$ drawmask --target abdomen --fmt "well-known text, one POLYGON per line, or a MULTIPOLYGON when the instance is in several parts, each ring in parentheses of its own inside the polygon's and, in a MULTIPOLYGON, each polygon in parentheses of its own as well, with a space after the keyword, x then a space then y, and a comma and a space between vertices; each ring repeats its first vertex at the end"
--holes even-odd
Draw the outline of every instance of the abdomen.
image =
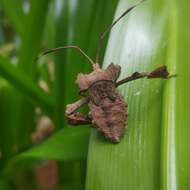
POLYGON ((127 106, 123 98, 119 93, 115 87, 114 83, 110 81, 100 81, 89 89, 90 100, 89 105, 91 111, 92 121, 94 125, 106 138, 115 143, 119 142, 124 132, 125 124, 127 120, 127 106))

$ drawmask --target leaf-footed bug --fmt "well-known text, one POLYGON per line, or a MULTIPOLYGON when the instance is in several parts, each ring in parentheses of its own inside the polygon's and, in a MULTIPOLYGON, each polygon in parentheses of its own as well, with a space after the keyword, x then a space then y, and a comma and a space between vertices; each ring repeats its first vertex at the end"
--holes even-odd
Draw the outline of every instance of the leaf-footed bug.
POLYGON ((157 68, 151 72, 136 72, 129 76, 119 81, 118 80, 120 73, 121 67, 112 63, 105 69, 101 69, 99 63, 99 58, 102 42, 106 34, 108 34, 114 25, 138 5, 146 0, 142 0, 137 4, 129 8, 115 20, 112 24, 108 26, 104 32, 100 35, 96 51, 96 60, 94 61, 78 46, 71 45, 50 49, 42 53, 41 55, 45 55, 54 52, 64 49, 68 49, 71 48, 76 50, 87 59, 93 68, 92 72, 88 74, 78 73, 76 82, 79 87, 79 94, 84 97, 77 101, 73 103, 66 106, 66 115, 69 124, 73 125, 77 125, 92 124, 99 131, 109 140, 114 143, 118 143, 123 135, 125 126, 127 119, 128 114, 127 109, 127 104, 125 103, 123 98, 118 91, 117 87, 125 83, 138 79, 145 77, 149 79, 154 78, 158 78, 169 79, 175 75, 169 75, 169 73, 166 66, 164 65, 157 68), (87 116, 77 111, 78 109, 86 104, 90 108, 90 112, 87 116))

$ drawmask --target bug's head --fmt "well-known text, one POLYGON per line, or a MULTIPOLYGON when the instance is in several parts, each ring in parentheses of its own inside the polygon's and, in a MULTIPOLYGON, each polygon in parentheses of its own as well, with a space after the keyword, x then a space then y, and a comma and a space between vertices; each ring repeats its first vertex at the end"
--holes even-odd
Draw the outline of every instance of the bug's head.
POLYGON ((91 86, 99 81, 111 81, 115 83, 115 82, 118 78, 120 74, 121 67, 118 65, 114 65, 112 62, 105 70, 101 69, 96 69, 92 72, 88 74, 79 73, 77 76, 77 78, 76 82, 79 87, 79 92, 81 95, 84 91, 84 94, 91 86))

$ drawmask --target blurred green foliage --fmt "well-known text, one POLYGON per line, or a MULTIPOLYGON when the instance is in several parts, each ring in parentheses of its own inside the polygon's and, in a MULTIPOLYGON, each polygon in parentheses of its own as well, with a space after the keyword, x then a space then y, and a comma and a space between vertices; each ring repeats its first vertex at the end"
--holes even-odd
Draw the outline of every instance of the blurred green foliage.
MULTIPOLYGON (((0 77, 0 111, 1 115, 0 152, 0 189, 43 189, 44 183, 43 175, 47 175, 43 168, 38 171, 35 167, 43 165, 39 160, 56 160, 56 164, 49 168, 49 174, 54 173, 52 181, 56 181, 51 189, 84 189, 86 164, 89 134, 89 128, 82 128, 72 129, 68 128, 64 115, 65 105, 77 99, 77 87, 74 83, 77 72, 86 72, 90 70, 90 66, 81 57, 78 53, 72 50, 67 50, 42 58, 38 62, 33 60, 45 49, 71 44, 78 45, 91 56, 95 56, 96 43, 100 33, 104 30, 106 26, 112 22, 114 12, 117 4, 117 0, 108 1, 94 0, 40 0, 22 0, 0 0, 0 77), (47 128, 46 131, 39 130, 40 120, 47 116, 52 120, 47 123, 41 124, 47 128), (48 127, 53 127, 54 132, 52 137, 40 144, 47 134, 52 133, 48 127)), ((45 178, 47 185, 49 180, 45 178)))

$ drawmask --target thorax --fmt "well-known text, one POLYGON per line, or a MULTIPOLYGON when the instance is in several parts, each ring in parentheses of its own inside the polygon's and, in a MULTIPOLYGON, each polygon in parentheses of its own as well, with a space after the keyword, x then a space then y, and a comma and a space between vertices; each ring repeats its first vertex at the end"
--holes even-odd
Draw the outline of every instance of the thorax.
POLYGON ((90 86, 88 92, 89 90, 89 95, 90 99, 94 104, 99 105, 100 105, 103 100, 108 99, 112 101, 114 101, 117 95, 117 91, 115 87, 115 85, 113 81, 105 80, 101 80, 96 82, 90 86))

